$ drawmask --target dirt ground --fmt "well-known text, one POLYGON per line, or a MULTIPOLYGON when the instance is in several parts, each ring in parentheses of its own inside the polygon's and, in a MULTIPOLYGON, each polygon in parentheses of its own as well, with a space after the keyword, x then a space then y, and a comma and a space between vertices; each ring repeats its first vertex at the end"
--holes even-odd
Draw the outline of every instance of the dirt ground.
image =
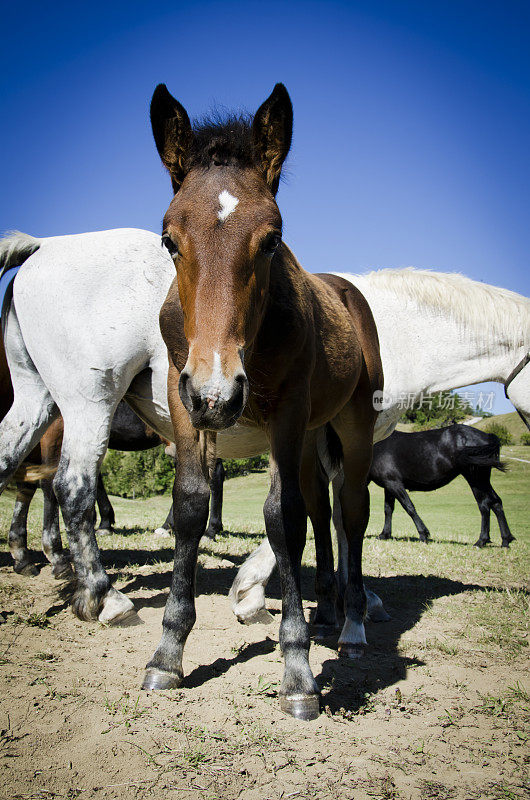
MULTIPOLYGON (((322 691, 323 714, 314 722, 298 722, 280 713, 277 693, 283 666, 277 646, 280 602, 274 579, 269 591, 272 622, 243 627, 232 617, 226 593, 243 555, 226 556, 226 539, 202 553, 197 582, 197 623, 185 648, 185 682, 180 690, 157 693, 138 691, 144 666, 158 643, 170 569, 168 540, 159 541, 162 550, 105 550, 105 562, 138 609, 138 617, 130 626, 112 628, 77 621, 63 602, 47 565, 34 580, 13 574, 6 557, 0 570, 1 599, 0 662, 3 689, 0 700, 0 796, 9 800, 65 798, 140 798, 280 800, 290 798, 414 798, 509 798, 528 797, 528 657, 524 632, 513 633, 520 646, 509 648, 484 636, 484 626, 472 609, 495 595, 486 577, 483 585, 423 575, 372 577, 368 585, 383 596, 392 621, 367 626, 369 649, 360 661, 338 659, 334 640, 311 645, 311 664, 322 691)), ((503 586, 491 613, 498 614, 527 603, 520 586, 503 586)), ((313 571, 304 570, 304 595, 313 598, 313 571)), ((316 603, 306 602, 307 616, 316 603)))

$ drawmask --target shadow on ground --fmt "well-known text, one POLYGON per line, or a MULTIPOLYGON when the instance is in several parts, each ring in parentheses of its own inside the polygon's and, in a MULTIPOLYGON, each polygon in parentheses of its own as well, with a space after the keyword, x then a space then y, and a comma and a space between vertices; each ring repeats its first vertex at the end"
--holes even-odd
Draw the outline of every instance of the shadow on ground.
MULTIPOLYGON (((390 577, 370 577, 365 581, 368 587, 381 597, 391 619, 384 623, 367 623, 367 637, 369 645, 364 656, 356 660, 340 658, 337 654, 337 637, 333 636, 319 643, 329 649, 329 657, 323 661, 321 671, 316 678, 323 695, 323 703, 333 713, 341 711, 356 713, 370 702, 370 695, 394 684, 406 677, 408 669, 423 664, 419 660, 407 657, 399 652, 399 643, 402 635, 413 628, 436 599, 468 592, 496 591, 499 587, 462 582, 442 577, 404 574, 390 577)), ((134 549, 105 549, 105 542, 101 541, 103 562, 107 568, 126 572, 141 566, 153 565, 157 570, 146 574, 132 574, 129 580, 119 588, 127 594, 142 590, 143 596, 135 598, 135 607, 162 607, 165 603, 170 583, 173 553, 171 546, 158 550, 134 549)), ((231 565, 222 564, 220 555, 214 552, 204 539, 200 552, 216 557, 211 566, 198 565, 196 586, 198 595, 226 595, 239 567, 247 555, 229 556, 231 565)), ((226 672, 235 664, 271 652, 275 643, 266 637, 262 641, 247 645, 231 659, 222 658, 195 668, 185 679, 185 687, 198 686, 226 672)), ((305 565, 302 569, 302 591, 305 599, 314 602, 315 567, 305 565)), ((267 597, 281 600, 279 580, 274 573, 267 587, 267 597)), ((0 565, 7 566, 11 564, 10 554, 0 553, 0 565)), ((41 553, 34 553, 35 561, 39 564, 47 563, 41 553)))

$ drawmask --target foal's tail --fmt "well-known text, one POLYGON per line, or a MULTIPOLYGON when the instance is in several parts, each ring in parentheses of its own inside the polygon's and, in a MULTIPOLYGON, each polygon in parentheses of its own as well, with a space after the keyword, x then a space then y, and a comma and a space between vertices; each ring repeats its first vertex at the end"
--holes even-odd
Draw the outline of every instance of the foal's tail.
POLYGON ((319 459, 323 469, 327 476, 329 481, 333 480, 338 473, 342 465, 343 453, 342 446, 339 437, 328 422, 319 432, 317 440, 317 448, 319 459))
POLYGON ((500 460, 500 442, 497 436, 490 434, 490 443, 483 445, 463 448, 458 455, 458 462, 461 467, 476 466, 495 468, 501 471, 506 471, 506 464, 500 460))
POLYGON ((14 472, 13 479, 18 482, 25 482, 34 483, 54 476, 57 471, 58 465, 24 463, 14 472))
POLYGON ((4 237, 0 239, 0 276, 11 267, 19 266, 25 262, 41 245, 41 240, 21 232, 15 231, 9 233, 4 237))

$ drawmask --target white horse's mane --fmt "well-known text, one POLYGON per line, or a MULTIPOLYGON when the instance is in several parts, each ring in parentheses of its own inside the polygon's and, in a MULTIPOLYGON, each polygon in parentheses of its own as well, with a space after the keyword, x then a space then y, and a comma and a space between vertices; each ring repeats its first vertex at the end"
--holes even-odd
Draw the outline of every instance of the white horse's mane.
POLYGON ((447 314, 482 338, 487 338, 489 333, 498 333, 506 339, 506 344, 515 347, 525 345, 530 348, 530 300, 515 292, 476 281, 458 273, 447 273, 409 267, 401 269, 384 269, 373 271, 360 275, 340 273, 354 282, 366 281, 377 289, 408 298, 421 307, 447 314))

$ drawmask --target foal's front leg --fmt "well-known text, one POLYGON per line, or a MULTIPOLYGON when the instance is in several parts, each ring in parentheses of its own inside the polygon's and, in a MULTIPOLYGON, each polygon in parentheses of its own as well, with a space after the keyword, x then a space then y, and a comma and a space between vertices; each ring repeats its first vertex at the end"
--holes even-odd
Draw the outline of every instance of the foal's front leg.
POLYGON ((170 590, 164 613, 162 638, 151 660, 147 665, 142 688, 152 690, 178 688, 183 678, 182 659, 185 642, 196 620, 195 601, 195 575, 199 542, 204 533, 207 522, 210 491, 199 439, 212 434, 200 435, 192 426, 186 411, 177 397, 172 412, 177 453, 175 481, 173 491, 173 505, 175 544, 174 565, 170 590))
POLYGON ((300 406, 295 405, 296 419, 289 417, 270 423, 271 451, 271 488, 264 506, 264 512, 267 535, 277 560, 282 588, 282 621, 280 627, 280 645, 285 661, 285 670, 280 692, 282 710, 300 719, 315 719, 319 713, 319 692, 309 665, 308 657, 310 644, 309 629, 304 616, 300 588, 300 565, 306 537, 306 510, 300 487, 300 471, 301 455, 306 419, 300 412, 300 406))

